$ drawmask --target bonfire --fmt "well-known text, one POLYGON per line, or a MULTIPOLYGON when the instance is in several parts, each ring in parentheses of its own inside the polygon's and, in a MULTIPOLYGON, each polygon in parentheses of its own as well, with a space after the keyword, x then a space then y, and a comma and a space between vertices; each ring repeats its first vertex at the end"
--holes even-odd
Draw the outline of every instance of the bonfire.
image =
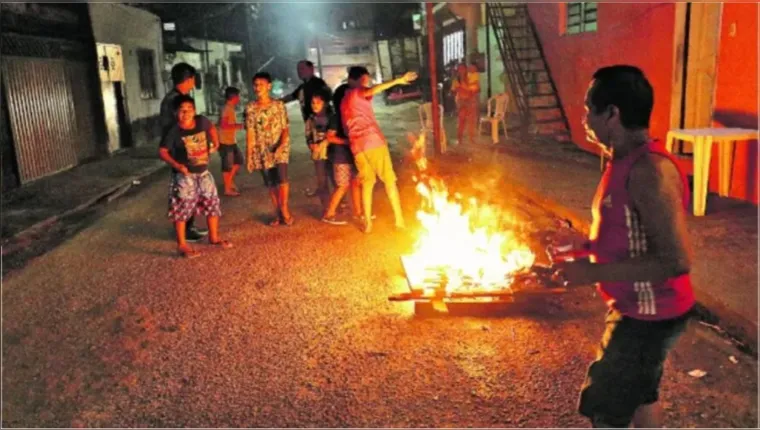
POLYGON ((509 215, 495 206, 479 202, 474 198, 465 198, 457 194, 450 193, 443 179, 429 173, 425 153, 425 135, 408 135, 412 147, 411 154, 419 171, 415 178, 417 192, 423 201, 416 215, 423 229, 411 252, 401 258, 412 288, 436 289, 445 288, 445 293, 476 292, 489 292, 509 289, 515 276, 531 269, 536 256, 525 244, 520 242, 514 232, 505 227, 515 222, 507 222, 509 215))

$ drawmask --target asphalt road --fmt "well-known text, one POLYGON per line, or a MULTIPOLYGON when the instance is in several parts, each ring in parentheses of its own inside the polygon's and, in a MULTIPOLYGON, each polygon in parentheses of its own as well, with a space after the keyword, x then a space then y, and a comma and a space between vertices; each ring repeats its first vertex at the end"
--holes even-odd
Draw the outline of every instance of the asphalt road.
MULTIPOLYGON (((589 427, 576 412, 577 393, 603 328, 604 306, 590 287, 513 306, 508 314, 496 317, 420 317, 411 303, 390 303, 387 296, 405 290, 399 258, 413 244, 415 199, 409 163, 399 164, 400 182, 410 232, 397 233, 381 186, 376 192, 378 218, 372 235, 364 235, 355 226, 335 227, 318 222, 318 199, 304 197, 302 189, 313 184, 312 167, 302 145, 301 121, 291 109, 295 151, 291 162, 294 227, 267 227, 270 204, 259 176, 242 173, 238 181, 244 196, 223 201, 222 236, 235 244, 232 250, 220 250, 197 244, 204 255, 192 261, 177 258, 166 213, 167 182, 160 180, 147 185, 139 194, 123 199, 79 234, 5 278, 2 287, 2 425, 17 427, 589 427)), ((757 362, 702 325, 694 323, 668 359, 661 391, 668 427, 757 427, 757 362), (700 379, 687 374, 696 368, 708 372, 700 379)), ((457 154, 445 157, 437 166, 456 190, 497 201, 519 218, 529 244, 538 252, 556 222, 543 211, 518 198, 499 177, 499 159, 457 154)), ((392 142, 407 128, 416 128, 416 114, 408 105, 380 110, 380 119, 392 142)), ((212 167, 220 184, 217 161, 212 167)))

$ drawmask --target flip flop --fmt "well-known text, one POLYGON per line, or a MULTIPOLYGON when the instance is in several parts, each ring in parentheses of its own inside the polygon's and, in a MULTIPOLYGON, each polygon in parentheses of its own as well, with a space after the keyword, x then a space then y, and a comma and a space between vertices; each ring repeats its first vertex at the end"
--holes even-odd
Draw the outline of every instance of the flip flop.
POLYGON ((294 224, 295 220, 293 216, 292 216, 289 218, 284 220, 285 225, 290 226, 292 226, 294 224))
POLYGON ((280 225, 281 223, 280 218, 278 217, 269 222, 269 226, 275 227, 280 225))
POLYGON ((227 191, 229 192, 224 192, 224 195, 227 196, 234 197, 242 195, 237 191, 227 191))
POLYGON ((197 251, 189 247, 185 249, 180 249, 178 250, 179 254, 180 257, 188 259, 192 259, 201 256, 200 252, 197 251))
POLYGON ((209 242, 210 245, 223 248, 224 249, 228 249, 233 247, 232 243, 226 240, 220 240, 216 242, 209 242))

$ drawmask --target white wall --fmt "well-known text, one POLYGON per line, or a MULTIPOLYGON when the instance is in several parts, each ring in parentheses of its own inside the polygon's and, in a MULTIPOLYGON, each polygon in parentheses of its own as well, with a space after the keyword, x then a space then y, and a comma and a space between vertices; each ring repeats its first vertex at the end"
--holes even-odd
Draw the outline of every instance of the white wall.
POLYGON ((143 10, 117 3, 90 3, 89 7, 95 41, 99 43, 117 44, 121 46, 124 65, 126 97, 129 116, 132 122, 158 115, 160 108, 160 102, 164 95, 161 73, 164 69, 162 31, 160 19, 156 15, 143 10), (156 92, 155 98, 142 100, 139 77, 138 56, 137 49, 149 49, 154 51, 156 92))

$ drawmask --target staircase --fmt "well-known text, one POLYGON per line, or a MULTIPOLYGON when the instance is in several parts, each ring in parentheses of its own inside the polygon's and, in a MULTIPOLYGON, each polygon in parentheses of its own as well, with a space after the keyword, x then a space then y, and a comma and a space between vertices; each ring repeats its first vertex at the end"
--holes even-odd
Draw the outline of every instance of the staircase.
POLYGON ((545 60, 539 39, 525 3, 487 3, 486 7, 488 20, 494 31, 504 66, 520 115, 523 138, 548 138, 564 143, 571 143, 570 129, 568 121, 558 96, 557 91, 545 60))

